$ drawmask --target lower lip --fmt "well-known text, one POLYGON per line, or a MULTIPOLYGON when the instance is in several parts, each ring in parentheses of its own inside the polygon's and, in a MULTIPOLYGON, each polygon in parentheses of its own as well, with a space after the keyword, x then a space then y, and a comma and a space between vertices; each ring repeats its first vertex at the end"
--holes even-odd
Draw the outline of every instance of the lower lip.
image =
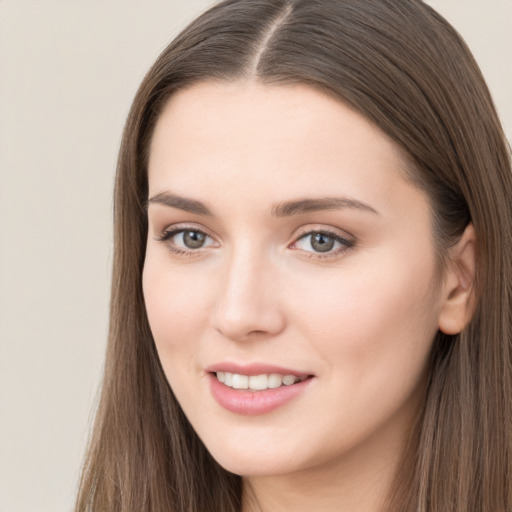
POLYGON ((210 374, 210 389, 214 398, 222 407, 231 412, 238 414, 251 416, 265 414, 270 412, 284 405, 305 391, 313 379, 309 377, 305 380, 289 386, 284 385, 278 388, 255 391, 240 390, 231 388, 220 382, 214 374, 210 374))

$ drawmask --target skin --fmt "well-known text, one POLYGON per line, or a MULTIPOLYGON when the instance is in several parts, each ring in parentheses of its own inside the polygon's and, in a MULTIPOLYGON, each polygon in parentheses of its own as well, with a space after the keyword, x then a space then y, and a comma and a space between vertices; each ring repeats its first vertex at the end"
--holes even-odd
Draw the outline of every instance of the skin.
POLYGON ((149 165, 149 229, 143 284, 149 322, 166 376, 188 419, 214 458, 226 469, 244 477, 244 510, 300 511, 345 510, 356 512, 381 510, 411 426, 422 402, 429 354, 436 331, 459 332, 471 315, 471 283, 474 267, 474 234, 470 226, 451 252, 444 279, 439 279, 428 198, 406 178, 407 160, 395 144, 377 128, 341 102, 306 86, 266 86, 248 82, 210 82, 198 84, 174 94, 161 114, 151 143, 149 165), (267 414, 248 416, 227 411, 211 397, 206 367, 220 361, 275 364, 315 376, 304 392, 287 404, 267 414), (371 209, 348 207, 305 212, 282 217, 271 215, 274 207, 286 201, 337 196, 362 202, 371 209), (172 194, 204 203, 212 214, 192 213, 156 201, 161 194, 172 194), (347 240, 326 253, 318 253, 307 234, 315 230, 332 233, 347 240), (206 233, 205 246, 188 250, 179 234, 162 241, 168 231, 179 228, 206 233))

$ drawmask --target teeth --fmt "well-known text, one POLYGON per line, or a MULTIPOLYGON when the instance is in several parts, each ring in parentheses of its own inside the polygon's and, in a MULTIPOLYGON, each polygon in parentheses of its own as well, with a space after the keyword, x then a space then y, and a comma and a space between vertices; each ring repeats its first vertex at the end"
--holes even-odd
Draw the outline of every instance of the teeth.
POLYGON ((225 384, 225 385, 234 389, 247 389, 255 391, 259 391, 267 389, 272 389, 280 387, 283 385, 289 386, 298 382, 304 379, 291 375, 269 374, 263 374, 254 376, 250 376, 239 374, 235 374, 228 372, 217 372, 216 374, 218 381, 225 384))
POLYGON ((233 374, 233 381, 232 379, 234 389, 248 389, 249 385, 249 377, 245 375, 235 374, 233 374))
POLYGON ((295 377, 291 375, 285 375, 282 380, 283 384, 288 386, 294 384, 295 382, 295 377))
POLYGON ((271 388, 276 388, 281 386, 282 384, 282 376, 278 374, 270 374, 268 380, 268 387, 271 388))
POLYGON ((253 390, 264 390, 268 388, 268 376, 264 374, 262 375, 254 376, 250 376, 249 378, 249 382, 248 387, 253 390))

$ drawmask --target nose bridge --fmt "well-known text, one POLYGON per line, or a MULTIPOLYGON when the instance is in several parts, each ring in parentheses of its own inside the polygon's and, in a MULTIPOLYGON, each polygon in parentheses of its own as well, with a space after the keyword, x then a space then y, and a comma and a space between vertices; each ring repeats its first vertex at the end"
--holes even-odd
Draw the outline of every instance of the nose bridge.
POLYGON ((219 277, 219 293, 213 315, 213 326, 226 337, 235 340, 243 340, 251 337, 255 334, 264 335, 274 335, 280 332, 284 326, 284 319, 278 303, 276 269, 269 257, 249 243, 244 243, 233 249, 225 261, 223 271, 219 277))

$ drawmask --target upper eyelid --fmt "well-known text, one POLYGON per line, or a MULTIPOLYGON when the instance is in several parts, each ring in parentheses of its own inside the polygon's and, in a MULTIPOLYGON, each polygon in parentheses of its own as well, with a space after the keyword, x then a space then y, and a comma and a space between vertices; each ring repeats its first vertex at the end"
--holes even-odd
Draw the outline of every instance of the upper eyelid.
MULTIPOLYGON (((333 239, 337 242, 343 245, 347 248, 352 247, 356 244, 354 239, 342 236, 333 232, 318 230, 309 231, 300 236, 295 238, 293 242, 288 247, 293 247, 300 241, 314 234, 320 233, 329 237, 333 239)), ((338 251, 329 252, 332 254, 338 251)), ((325 253, 326 255, 329 253, 325 253)))
MULTIPOLYGON (((350 238, 354 237, 346 231, 339 228, 331 227, 323 227, 319 225, 309 225, 301 226, 294 231, 292 238, 297 238, 311 233, 315 233, 319 232, 341 236, 340 232, 344 233, 344 236, 350 238)), ((170 231, 188 230, 187 229, 203 232, 215 238, 218 235, 213 235, 209 229, 199 224, 186 222, 182 223, 170 224, 160 231, 164 233, 170 231)))
POLYGON ((316 230, 318 231, 312 230, 314 231, 309 231, 295 238, 292 244, 294 244, 298 241, 313 235, 314 234, 321 234, 334 239, 339 242, 344 242, 353 243, 353 240, 333 232, 321 230, 316 230))
POLYGON ((346 240, 351 242, 355 241, 355 237, 351 234, 345 230, 339 228, 331 227, 324 227, 320 225, 309 224, 301 227, 295 232, 293 236, 293 240, 296 241, 301 238, 310 234, 315 233, 323 233, 346 240))
POLYGON ((183 223, 171 224, 160 230, 158 230, 159 236, 162 236, 171 232, 179 233, 180 232, 189 230, 190 231, 195 231, 200 232, 206 235, 215 240, 219 238, 211 233, 212 232, 203 226, 193 223, 188 223, 183 223))

